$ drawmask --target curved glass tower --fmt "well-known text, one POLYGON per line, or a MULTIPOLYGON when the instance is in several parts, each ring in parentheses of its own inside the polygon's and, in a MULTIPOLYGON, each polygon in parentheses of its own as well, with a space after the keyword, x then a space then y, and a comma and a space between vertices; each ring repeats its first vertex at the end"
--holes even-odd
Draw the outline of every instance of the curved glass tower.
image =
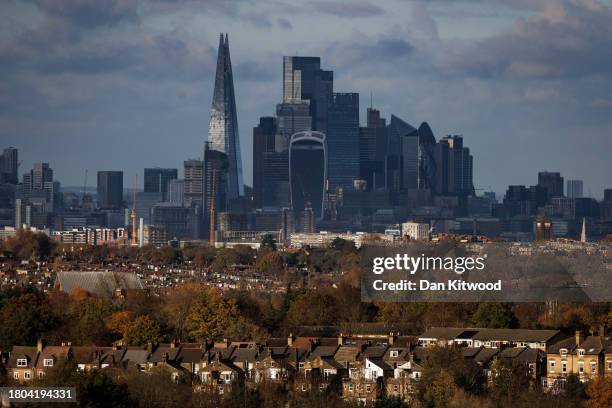
POLYGON ((238 127, 233 79, 229 48, 228 36, 221 33, 220 37, 212 107, 210 113, 210 117, 208 137, 208 149, 221 152, 226 154, 228 159, 227 190, 227 198, 232 199, 243 195, 243 180, 238 127))
POLYGON ((325 133, 314 131, 305 131, 292 134, 289 144, 289 173, 290 199, 291 207, 295 214, 299 214, 307 208, 311 208, 315 216, 319 221, 323 216, 324 210, 325 186, 327 178, 327 146, 325 133))

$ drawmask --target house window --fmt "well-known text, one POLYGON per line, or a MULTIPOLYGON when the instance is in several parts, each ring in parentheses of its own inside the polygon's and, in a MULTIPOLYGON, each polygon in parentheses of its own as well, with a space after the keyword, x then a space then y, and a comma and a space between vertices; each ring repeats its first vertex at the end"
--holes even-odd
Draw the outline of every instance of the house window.
POLYGON ((554 372, 555 370, 555 362, 556 361, 552 360, 550 362, 550 372, 554 372))
POLYGON ((307 388, 305 384, 302 384, 301 390, 304 392, 308 389, 307 388))
POLYGON ((394 385, 393 387, 393 391, 396 392, 400 391, 399 390, 399 386, 398 385, 394 385))
POLYGON ((547 388, 548 384, 547 383, 547 379, 545 378, 543 378, 542 381, 543 388, 547 388))
POLYGON ((564 361, 562 363, 562 372, 565 373, 567 372, 567 363, 568 362, 564 361))
POLYGON ((596 362, 593 361, 590 363, 591 373, 596 373, 597 366, 596 362))
POLYGON ((31 372, 27 371, 25 372, 24 373, 24 379, 29 380, 31 377, 30 373, 31 372))
POLYGON ((579 349, 578 351, 578 355, 580 356, 584 356, 585 354, 585 350, 583 349, 579 349))
POLYGON ((231 377, 231 374, 226 374, 228 373, 224 374, 224 380, 226 381, 230 381, 231 377))
POLYGON ((580 373, 584 373, 584 362, 579 362, 579 371, 580 373))
POLYGON ((366 391, 369 392, 371 391, 371 385, 369 384, 367 385, 366 386, 366 391))
POLYGON ((567 349, 560 349, 560 352, 561 356, 566 356, 568 351, 567 349))
POLYGON ((303 362, 299 362, 298 366, 300 370, 301 369, 304 367, 304 363, 303 362))
POLYGON ((52 367, 53 365, 53 359, 44 359, 43 363, 44 367, 52 367))
POLYGON ((324 390, 324 384, 320 384, 319 388, 321 391, 324 390))
POLYGON ((15 380, 19 380, 19 372, 14 372, 14 376, 13 374, 15 380))
POLYGON ((353 384, 349 384, 348 388, 350 392, 351 391, 352 392, 354 388, 353 384))
POLYGON ((390 353, 390 357, 398 357, 399 355, 399 351, 397 350, 391 350, 390 353))
POLYGON ((608 370, 612 370, 612 360, 608 361, 607 360, 608 370))
POLYGON ((17 367, 26 367, 27 365, 27 359, 23 358, 19 358, 21 359, 17 359, 17 367))

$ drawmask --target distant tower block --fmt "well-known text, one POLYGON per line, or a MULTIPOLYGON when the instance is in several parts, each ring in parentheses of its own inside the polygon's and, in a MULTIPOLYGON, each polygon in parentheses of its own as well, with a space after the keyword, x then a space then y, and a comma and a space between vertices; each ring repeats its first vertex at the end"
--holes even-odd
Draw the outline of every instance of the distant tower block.
POLYGON ((545 216, 537 217, 535 224, 535 231, 536 241, 546 241, 552 239, 552 223, 551 219, 545 216))
POLYGON ((584 243, 585 242, 587 242, 586 224, 586 220, 584 216, 583 219, 581 234, 581 238, 580 241, 584 243))

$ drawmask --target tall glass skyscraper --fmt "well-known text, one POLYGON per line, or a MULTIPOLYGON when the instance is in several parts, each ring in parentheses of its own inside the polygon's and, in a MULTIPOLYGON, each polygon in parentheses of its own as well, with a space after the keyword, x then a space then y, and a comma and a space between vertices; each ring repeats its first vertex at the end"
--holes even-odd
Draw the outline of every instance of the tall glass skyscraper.
POLYGON ((292 135, 289 147, 289 179, 291 208, 295 214, 301 214, 305 209, 310 208, 317 219, 322 219, 324 212, 325 188, 325 182, 327 178, 327 152, 326 137, 322 132, 306 131, 292 135))
POLYGON ((328 130, 326 136, 327 146, 329 155, 328 164, 329 175, 328 179, 329 183, 328 190, 333 193, 339 188, 348 189, 352 187, 354 180, 359 178, 359 93, 334 93, 328 114, 328 130))
POLYGON ((219 44, 214 90, 209 126, 208 139, 208 149, 226 154, 228 160, 227 189, 228 199, 233 199, 243 195, 244 191, 240 148, 238 127, 233 77, 230 57, 228 37, 221 34, 219 44))

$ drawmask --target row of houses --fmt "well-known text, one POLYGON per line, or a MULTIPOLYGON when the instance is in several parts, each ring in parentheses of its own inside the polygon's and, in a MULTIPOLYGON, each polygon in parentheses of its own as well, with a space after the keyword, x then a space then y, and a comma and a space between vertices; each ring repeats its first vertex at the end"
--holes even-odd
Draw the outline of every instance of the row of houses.
POLYGON ((74 346, 67 344, 48 346, 39 341, 36 347, 14 346, 10 354, 3 359, 8 374, 15 382, 24 383, 45 375, 62 360, 70 360, 82 371, 101 369, 126 369, 131 367, 146 373, 158 370, 166 371, 173 379, 192 382, 195 390, 210 389, 222 394, 237 386, 249 386, 267 381, 285 384, 295 392, 311 392, 332 387, 346 399, 369 403, 381 395, 397 396, 409 402, 424 370, 422 364, 429 348, 435 346, 457 347, 464 359, 480 367, 485 378, 490 379, 495 373, 495 363, 501 361, 522 364, 528 368, 534 384, 541 384, 545 390, 561 390, 569 374, 576 374, 583 382, 602 375, 612 376, 612 342, 604 335, 592 335, 585 338, 579 333, 567 339, 557 330, 530 330, 433 328, 418 336, 356 334, 333 337, 303 337, 273 338, 264 343, 227 341, 201 345, 192 343, 149 344, 145 347, 124 347, 74 346))

